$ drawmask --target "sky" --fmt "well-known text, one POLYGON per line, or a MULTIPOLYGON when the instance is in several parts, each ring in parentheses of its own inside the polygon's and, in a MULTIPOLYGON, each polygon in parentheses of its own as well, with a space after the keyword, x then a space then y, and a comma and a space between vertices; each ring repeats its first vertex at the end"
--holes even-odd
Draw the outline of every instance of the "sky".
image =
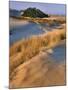
POLYGON ((22 10, 26 9, 30 7, 34 7, 41 10, 46 13, 49 14, 55 14, 62 15, 66 15, 66 5, 64 4, 58 4, 46 3, 42 3, 30 2, 16 1, 10 1, 9 4, 11 6, 9 6, 11 9, 22 10))

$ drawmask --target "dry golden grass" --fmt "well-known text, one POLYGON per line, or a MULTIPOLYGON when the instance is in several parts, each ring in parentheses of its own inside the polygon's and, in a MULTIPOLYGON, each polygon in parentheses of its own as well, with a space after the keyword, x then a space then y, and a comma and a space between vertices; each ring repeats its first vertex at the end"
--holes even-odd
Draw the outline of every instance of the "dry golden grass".
POLYGON ((60 30, 55 30, 51 32, 49 32, 45 34, 38 36, 34 36, 28 39, 24 40, 22 40, 16 43, 10 47, 10 72, 12 72, 12 70, 24 62, 27 61, 39 53, 40 51, 45 49, 45 50, 51 47, 53 47, 58 44, 61 40, 65 39, 66 34, 65 36, 65 30, 63 29, 60 30))

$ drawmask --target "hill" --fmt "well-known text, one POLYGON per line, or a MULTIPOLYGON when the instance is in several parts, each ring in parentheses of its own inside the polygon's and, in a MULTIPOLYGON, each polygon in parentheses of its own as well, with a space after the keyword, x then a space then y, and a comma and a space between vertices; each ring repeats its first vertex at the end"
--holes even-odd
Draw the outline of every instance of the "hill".
POLYGON ((25 9, 22 15, 22 16, 26 17, 39 18, 49 17, 48 14, 46 14, 40 10, 35 8, 27 8, 26 11, 25 9))

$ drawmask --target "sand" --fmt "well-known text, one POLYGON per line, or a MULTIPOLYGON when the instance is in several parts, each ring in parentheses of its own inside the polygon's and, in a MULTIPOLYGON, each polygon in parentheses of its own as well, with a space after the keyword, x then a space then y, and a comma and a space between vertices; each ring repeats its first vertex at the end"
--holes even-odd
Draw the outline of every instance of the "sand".
POLYGON ((9 20, 9 26, 12 27, 23 25, 26 25, 30 23, 26 20, 21 20, 17 19, 11 18, 9 20))
POLYGON ((48 86, 61 85, 65 85, 65 65, 64 63, 58 64, 55 63, 51 61, 51 58, 46 54, 48 53, 43 53, 43 52, 38 55, 34 57, 30 60, 20 65, 14 70, 10 76, 10 88, 15 88, 30 87, 37 87, 48 86))
MULTIPOLYGON (((51 51, 53 50, 49 48, 47 51, 43 50, 38 53, 38 54, 26 61, 25 61, 13 69, 12 72, 10 71, 12 73, 10 73, 9 79, 10 85, 9 84, 10 88, 17 88, 32 87, 41 87, 48 86, 65 85, 66 83, 66 77, 65 73, 66 69, 65 64, 65 59, 64 62, 58 63, 53 62, 53 60, 50 56, 50 54, 52 54, 55 52, 51 51)), ((12 61, 16 62, 12 64, 16 64, 16 63, 20 62, 21 57, 19 56, 23 54, 20 52, 17 53, 17 51, 16 53, 14 47, 15 48, 14 46, 13 50, 14 48, 13 52, 14 51, 12 54, 12 61), (13 61, 15 60, 18 62, 13 61)), ((25 25, 29 23, 28 21, 23 21, 17 22, 15 19, 15 22, 11 22, 10 25, 10 26, 15 25, 13 26, 18 25, 25 25)), ((60 30, 58 30, 59 31, 57 32, 54 31, 58 31, 56 30, 54 30, 52 35, 51 35, 52 37, 55 36, 56 38, 55 33, 58 34, 59 34, 58 32, 63 32, 62 31, 63 29, 65 33, 65 24, 62 24, 63 28, 60 28, 60 30)), ((56 41, 52 40, 53 38, 50 38, 51 41, 52 39, 51 43, 52 41, 51 45, 52 45, 54 44, 52 43, 56 41)), ((42 37, 46 36, 44 35, 46 34, 42 35, 40 36, 42 37)), ((50 35, 50 34, 53 32, 49 32, 49 37, 50 35)), ((10 67, 12 66, 10 62, 10 67)), ((60 41, 59 41, 60 43, 62 42, 60 41)), ((57 38, 58 40, 58 35, 57 38)))

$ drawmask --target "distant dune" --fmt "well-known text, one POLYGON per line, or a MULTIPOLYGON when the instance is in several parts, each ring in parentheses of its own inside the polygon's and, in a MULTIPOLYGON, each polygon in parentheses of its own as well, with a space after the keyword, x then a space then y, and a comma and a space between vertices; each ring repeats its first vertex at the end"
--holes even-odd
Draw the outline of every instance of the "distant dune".
POLYGON ((25 17, 19 16, 21 17, 10 17, 10 19, 9 23, 10 27, 18 26, 21 25, 25 25, 29 24, 29 22, 42 23, 48 23, 50 26, 54 24, 65 24, 66 23, 66 19, 65 16, 51 16, 47 18, 35 18, 25 17))

